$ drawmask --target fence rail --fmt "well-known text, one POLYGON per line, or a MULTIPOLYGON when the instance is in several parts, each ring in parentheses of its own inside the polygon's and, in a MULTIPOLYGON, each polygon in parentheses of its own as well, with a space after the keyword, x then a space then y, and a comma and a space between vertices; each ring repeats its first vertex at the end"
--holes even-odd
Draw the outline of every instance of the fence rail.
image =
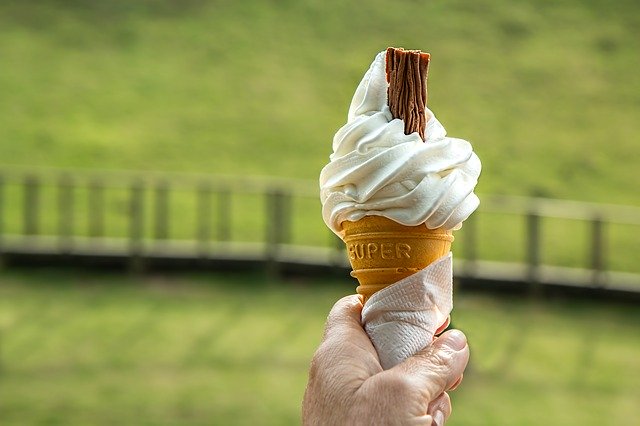
MULTIPOLYGON (((107 256, 125 258, 134 270, 152 259, 248 259, 264 263, 272 270, 285 263, 344 268, 348 266, 342 242, 322 225, 316 183, 279 179, 177 174, 0 169, 0 263, 9 263, 17 256, 107 256)), ((533 284, 561 282, 573 285, 640 291, 640 266, 636 261, 640 252, 640 208, 550 199, 483 195, 481 207, 456 234, 456 273, 459 277, 519 281, 533 284)))

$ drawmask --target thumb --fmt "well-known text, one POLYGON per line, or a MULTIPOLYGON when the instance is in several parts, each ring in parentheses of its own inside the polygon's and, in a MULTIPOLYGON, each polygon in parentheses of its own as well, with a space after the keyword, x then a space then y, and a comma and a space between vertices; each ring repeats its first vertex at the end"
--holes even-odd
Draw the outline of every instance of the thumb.
POLYGON ((402 375, 420 389, 426 401, 431 401, 455 384, 464 371, 469 359, 469 348, 466 337, 460 330, 450 330, 439 337, 428 347, 390 370, 402 375))

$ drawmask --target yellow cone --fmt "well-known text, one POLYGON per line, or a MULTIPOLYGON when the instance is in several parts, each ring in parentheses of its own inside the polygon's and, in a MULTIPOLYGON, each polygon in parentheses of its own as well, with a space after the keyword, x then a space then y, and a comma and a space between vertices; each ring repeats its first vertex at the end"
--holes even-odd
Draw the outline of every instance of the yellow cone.
POLYGON ((424 224, 416 226, 405 226, 381 216, 367 216, 355 222, 346 221, 341 224, 344 232, 343 239, 347 247, 347 253, 353 270, 350 275, 358 279, 360 285, 356 289, 357 293, 362 295, 366 301, 373 293, 415 273, 419 271, 448 253, 454 238, 451 230, 439 229, 428 229, 424 224))

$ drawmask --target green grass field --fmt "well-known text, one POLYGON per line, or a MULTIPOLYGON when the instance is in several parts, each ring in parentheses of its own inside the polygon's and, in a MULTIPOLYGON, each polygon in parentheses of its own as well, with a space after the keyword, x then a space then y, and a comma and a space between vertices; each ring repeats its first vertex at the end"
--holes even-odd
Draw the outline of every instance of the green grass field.
MULTIPOLYGON (((272 425, 297 424, 309 361, 321 336, 324 319, 334 301, 352 290, 350 281, 337 282, 303 281, 274 282, 255 275, 209 275, 133 277, 47 270, 35 272, 4 272, 0 277, 0 417, 3 425, 166 424, 249 424, 272 425)), ((473 354, 463 386, 453 393, 454 413, 450 425, 603 425, 623 425, 640 416, 638 376, 640 372, 640 338, 637 333, 640 316, 635 306, 579 301, 549 301, 537 303, 488 295, 457 294, 453 322, 468 334, 473 354)))
POLYGON ((10 0, 0 3, 0 94, 0 165, 44 166, 269 175, 315 179, 330 153, 332 134, 343 124, 353 90, 375 54, 390 45, 421 48, 432 53, 429 103, 451 134, 472 140, 484 164, 479 193, 535 194, 541 196, 638 205, 636 170, 629 166, 639 159, 637 107, 640 103, 640 20, 640 4, 635 1, 510 1, 506 0, 395 2, 392 10, 385 0, 372 0, 363 5, 341 1, 259 2, 150 0, 95 2, 48 0, 35 3, 10 0))

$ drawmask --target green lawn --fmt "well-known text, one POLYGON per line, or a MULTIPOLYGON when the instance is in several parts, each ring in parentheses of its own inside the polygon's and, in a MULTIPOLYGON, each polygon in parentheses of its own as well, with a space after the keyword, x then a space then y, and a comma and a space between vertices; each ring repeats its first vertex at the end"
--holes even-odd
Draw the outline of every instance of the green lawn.
MULTIPOLYGON (((336 299, 352 291, 354 283, 346 279, 340 282, 300 281, 274 282, 255 275, 128 276, 42 270, 29 273, 14 271, 0 273, 0 417, 5 425, 164 424, 297 424, 309 361, 320 337, 325 316, 336 299)), ((640 314, 636 306, 580 301, 541 301, 536 304, 517 299, 485 295, 457 294, 453 322, 467 333, 472 349, 472 359, 462 387, 453 393, 454 413, 450 425, 532 425, 542 423, 553 425, 623 425, 640 416, 638 377, 640 373, 640 314)))
POLYGON ((451 134, 472 140, 484 164, 479 193, 535 194, 542 196, 638 205, 636 170, 628 165, 640 157, 637 141, 640 130, 637 109, 640 98, 640 2, 629 0, 555 1, 463 0, 420 2, 401 0, 391 8, 386 0, 371 0, 363 4, 337 0, 313 1, 113 0, 108 2, 4 0, 0 5, 0 94, 0 165, 44 166, 268 175, 316 179, 330 152, 332 134, 343 124, 353 90, 375 54, 390 45, 424 49, 432 53, 429 103, 451 134))

